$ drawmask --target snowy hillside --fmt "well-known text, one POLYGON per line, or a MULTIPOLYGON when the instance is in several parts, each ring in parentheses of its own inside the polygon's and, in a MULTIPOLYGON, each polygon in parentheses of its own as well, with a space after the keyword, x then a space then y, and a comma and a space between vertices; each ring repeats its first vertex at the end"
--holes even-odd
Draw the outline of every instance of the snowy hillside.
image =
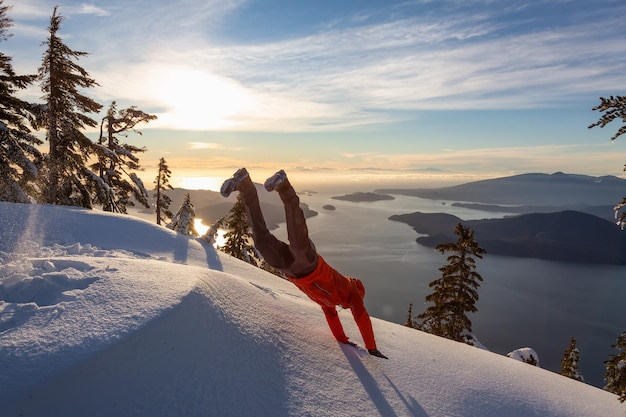
MULTIPOLYGON (((63 207, 0 203, 0 415, 5 416, 414 416, 548 417, 555 416, 626 416, 626 407, 613 395, 593 387, 511 359, 373 318, 379 348, 391 358, 384 361, 333 340, 320 309, 288 282, 222 254, 194 240, 136 218, 63 207)), ((347 334, 362 343, 349 311, 340 312, 347 334)))

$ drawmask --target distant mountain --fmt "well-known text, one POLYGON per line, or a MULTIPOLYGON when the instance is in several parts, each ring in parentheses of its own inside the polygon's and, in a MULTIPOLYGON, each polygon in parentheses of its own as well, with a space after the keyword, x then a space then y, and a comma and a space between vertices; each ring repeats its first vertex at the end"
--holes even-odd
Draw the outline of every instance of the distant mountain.
POLYGON ((626 265, 626 233, 613 223, 589 214, 573 211, 562 211, 554 213, 537 213, 521 215, 502 219, 493 219, 464 221, 450 214, 438 213, 417 213, 391 216, 390 220, 403 222, 412 226, 417 233, 429 235, 417 238, 417 242, 428 247, 434 247, 441 243, 457 241, 453 232, 455 227, 459 222, 474 230, 476 241, 490 254, 508 256, 536 258, 557 261, 622 265, 626 265))
POLYGON ((570 210, 577 211, 593 215, 612 222, 615 222, 615 213, 614 211, 615 203, 608 205, 571 204, 559 206, 529 205, 517 206, 519 205, 495 205, 476 203, 466 203, 456 202, 451 204, 452 207, 462 207, 468 209, 490 212, 517 214, 542 213, 547 213, 570 210))
POLYGON ((429 199, 449 200, 490 204, 525 205, 550 205, 555 206, 577 204, 600 205, 614 205, 626 195, 626 180, 613 176, 604 176, 598 177, 558 172, 553 174, 532 173, 479 181, 455 186, 431 189, 422 188, 416 189, 377 189, 375 193, 405 195, 429 199))

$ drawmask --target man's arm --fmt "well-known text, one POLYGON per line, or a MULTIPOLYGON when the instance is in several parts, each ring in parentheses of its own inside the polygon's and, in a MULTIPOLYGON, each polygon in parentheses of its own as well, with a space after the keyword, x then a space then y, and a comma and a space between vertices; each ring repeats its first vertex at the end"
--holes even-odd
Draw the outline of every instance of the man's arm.
POLYGON ((322 308, 331 331, 334 336, 336 340, 342 343, 349 343, 348 337, 346 336, 335 307, 329 307, 323 306, 322 308))

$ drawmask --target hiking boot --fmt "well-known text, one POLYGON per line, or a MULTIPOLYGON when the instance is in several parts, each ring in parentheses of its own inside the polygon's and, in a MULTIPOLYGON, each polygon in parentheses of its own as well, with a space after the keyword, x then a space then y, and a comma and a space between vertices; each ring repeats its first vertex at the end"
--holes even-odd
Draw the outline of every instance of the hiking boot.
POLYGON ((264 184, 265 189, 270 192, 278 189, 283 183, 287 178, 285 171, 281 169, 272 176, 267 179, 264 184))
POLYGON ((239 189, 237 188, 245 178, 249 178, 249 174, 245 168, 241 168, 235 172, 232 177, 228 179, 223 183, 221 187, 220 192, 223 197, 229 197, 232 192, 239 189))

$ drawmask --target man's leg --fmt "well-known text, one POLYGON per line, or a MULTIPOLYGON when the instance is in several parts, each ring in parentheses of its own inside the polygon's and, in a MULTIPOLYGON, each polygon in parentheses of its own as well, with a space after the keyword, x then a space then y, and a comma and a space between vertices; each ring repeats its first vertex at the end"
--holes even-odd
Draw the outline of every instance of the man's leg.
POLYGON ((267 228, 260 205, 256 189, 247 172, 244 168, 236 172, 234 177, 226 181, 222 187, 222 195, 227 196, 233 191, 238 190, 245 205, 248 221, 252 230, 255 246, 267 263, 287 274, 291 274, 292 272, 289 267, 293 261, 293 257, 287 244, 279 240, 272 235, 267 228))
POLYGON ((303 211, 300 206, 300 200, 291 184, 282 170, 266 181, 266 188, 268 191, 277 190, 284 205, 289 243, 289 248, 293 257, 293 261, 291 268, 294 273, 294 277, 302 277, 311 273, 317 266, 318 259, 316 250, 308 235, 308 229, 303 211), (278 181, 273 181, 278 176, 278 181))

